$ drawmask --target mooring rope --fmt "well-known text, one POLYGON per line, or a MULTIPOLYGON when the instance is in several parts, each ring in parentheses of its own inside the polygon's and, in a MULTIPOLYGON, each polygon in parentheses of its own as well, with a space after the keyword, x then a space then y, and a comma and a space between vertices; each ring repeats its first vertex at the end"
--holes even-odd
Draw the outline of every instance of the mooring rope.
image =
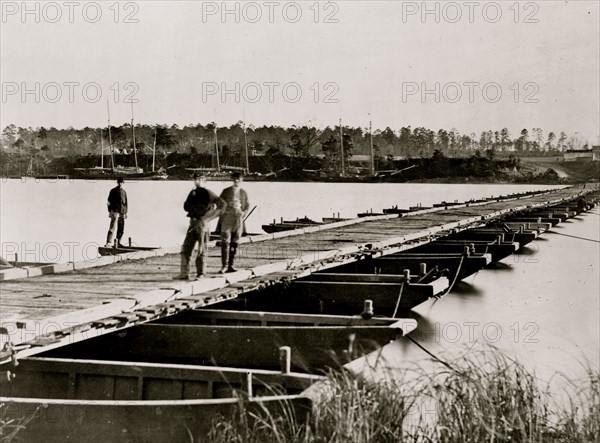
POLYGON ((446 292, 436 298, 440 298, 448 294, 453 288, 456 283, 462 267, 466 254, 461 255, 461 260, 460 262, 453 280, 451 284, 448 288, 446 292))
POLYGON ((403 281, 400 288, 398 297, 396 303, 392 318, 395 318, 398 310, 405 282, 403 281))
POLYGON ((431 270, 421 277, 419 279, 416 283, 420 283, 435 273, 439 272, 439 270, 437 266, 433 267, 431 270))
POLYGON ((454 371, 455 371, 455 368, 451 365, 445 361, 441 359, 434 354, 428 350, 414 339, 408 335, 404 336, 416 345, 434 359, 450 369, 454 371))
POLYGON ((593 242, 598 243, 600 243, 600 240, 597 240, 583 237, 566 234, 561 233, 554 231, 546 231, 554 234, 560 235, 564 236, 577 239, 593 242))

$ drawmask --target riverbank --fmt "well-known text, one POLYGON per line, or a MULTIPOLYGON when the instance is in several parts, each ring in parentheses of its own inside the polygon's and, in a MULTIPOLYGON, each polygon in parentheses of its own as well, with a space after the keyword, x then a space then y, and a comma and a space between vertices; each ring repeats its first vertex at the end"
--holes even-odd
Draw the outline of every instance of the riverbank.
MULTIPOLYGON (((397 183, 478 183, 569 184, 596 180, 600 173, 600 162, 583 161, 569 162, 557 162, 552 160, 519 158, 512 156, 505 158, 488 158, 475 155, 463 158, 447 157, 438 153, 430 157, 393 160, 381 160, 376 163, 376 174, 370 174, 370 162, 346 164, 345 174, 316 156, 301 157, 279 154, 249 157, 247 165, 252 173, 246 175, 248 181, 366 183, 380 182, 397 183)), ((28 156, 2 153, 3 168, 0 173, 3 177, 20 178, 24 176, 51 179, 89 179, 100 180, 97 169, 102 160, 95 155, 60 157, 49 159, 37 165, 28 156)), ((173 153, 156 161, 155 168, 166 172, 169 180, 188 180, 196 169, 203 169, 215 180, 227 178, 227 172, 218 172, 211 155, 173 153)), ((116 155, 115 164, 124 168, 132 167, 131 155, 116 155)), ((228 165, 221 164, 225 171, 230 167, 244 169, 246 164, 242 159, 230 158, 228 165)), ((139 165, 146 171, 152 171, 153 159, 139 154, 139 165)), ((114 178, 116 174, 108 174, 109 178, 114 178)))

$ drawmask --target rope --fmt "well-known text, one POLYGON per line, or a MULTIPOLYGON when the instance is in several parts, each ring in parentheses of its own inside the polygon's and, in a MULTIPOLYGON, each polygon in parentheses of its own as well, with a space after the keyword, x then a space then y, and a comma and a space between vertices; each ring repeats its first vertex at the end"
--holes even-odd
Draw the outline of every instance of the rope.
POLYGON ((598 243, 600 243, 600 240, 598 240, 582 237, 566 234, 561 233, 554 231, 547 231, 554 234, 555 234, 564 236, 577 239, 593 242, 598 243))
POLYGON ((435 266, 428 272, 420 278, 417 282, 418 283, 420 283, 435 273, 439 271, 437 266, 435 266))
POLYGON ((434 354, 428 350, 414 339, 408 335, 404 336, 416 345, 434 359, 453 371, 457 371, 456 370, 453 366, 446 362, 442 360, 434 354))
POLYGON ((451 284, 448 288, 446 292, 436 298, 440 298, 448 294, 452 289, 456 283, 462 267, 464 261, 465 255, 464 253, 461 257, 461 261, 460 262, 453 280, 451 284))
POLYGON ((405 282, 403 281, 400 288, 399 294, 397 299, 396 304, 392 318, 395 318, 398 310, 405 282))

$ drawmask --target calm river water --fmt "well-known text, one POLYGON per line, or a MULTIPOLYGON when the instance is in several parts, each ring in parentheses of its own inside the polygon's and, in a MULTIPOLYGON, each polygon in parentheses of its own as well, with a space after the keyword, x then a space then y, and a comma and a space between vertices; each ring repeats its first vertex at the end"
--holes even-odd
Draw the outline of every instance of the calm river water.
MULTIPOLYGON (((573 377, 581 374, 584 363, 600 366, 600 243, 547 233, 518 254, 506 259, 494 269, 486 269, 462 282, 450 295, 436 302, 431 301, 415 309, 419 327, 412 336, 432 352, 464 351, 466 346, 478 347, 491 344, 516 355, 529 364, 544 378, 558 371, 573 377)), ((106 208, 106 196, 115 183, 107 181, 67 181, 3 180, 0 185, 0 237, 3 257, 9 259, 18 251, 21 260, 63 262, 95 257, 97 245, 104 243, 109 221, 106 208)), ((244 184, 253 206, 258 206, 247 222, 249 232, 261 232, 260 226, 282 216, 288 219, 307 216, 316 220, 335 213, 348 218, 372 208, 376 211, 395 205, 402 207, 422 203, 425 207, 440 201, 462 200, 551 187, 530 185, 364 184, 330 183, 279 183, 249 182, 244 184)), ((180 244, 187 229, 187 220, 181 204, 192 187, 192 182, 126 182, 130 205, 125 234, 139 244, 165 247, 180 244)), ((594 211, 553 228, 554 232, 598 240, 600 229, 598 208, 594 211)), ((426 358, 426 354, 408 340, 401 340, 385 347, 383 355, 395 365, 426 358)), ((209 182, 208 187, 217 193, 230 184, 224 182, 209 182)))

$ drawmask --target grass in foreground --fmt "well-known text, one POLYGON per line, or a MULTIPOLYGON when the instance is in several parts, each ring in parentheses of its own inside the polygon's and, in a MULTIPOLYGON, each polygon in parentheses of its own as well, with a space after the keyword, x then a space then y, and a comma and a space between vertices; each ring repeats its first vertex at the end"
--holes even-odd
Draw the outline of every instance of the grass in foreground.
POLYGON ((468 358, 452 363, 452 369, 444 368, 434 373, 421 370, 409 373, 396 374, 380 384, 367 383, 345 371, 332 371, 316 392, 312 419, 303 424, 289 407, 284 414, 276 416, 265 410, 254 412, 243 411, 243 405, 234 417, 225 417, 213 424, 208 442, 357 442, 441 442, 445 443, 492 442, 545 442, 560 443, 600 442, 600 371, 588 370, 586 379, 571 381, 561 400, 553 398, 548 388, 521 364, 496 350, 469 353, 468 358))
POLYGON ((26 417, 19 419, 9 419, 6 412, 7 410, 6 404, 0 403, 0 443, 8 443, 12 441, 16 438, 19 431, 25 428, 29 422, 34 418, 37 411, 33 413, 26 417))

